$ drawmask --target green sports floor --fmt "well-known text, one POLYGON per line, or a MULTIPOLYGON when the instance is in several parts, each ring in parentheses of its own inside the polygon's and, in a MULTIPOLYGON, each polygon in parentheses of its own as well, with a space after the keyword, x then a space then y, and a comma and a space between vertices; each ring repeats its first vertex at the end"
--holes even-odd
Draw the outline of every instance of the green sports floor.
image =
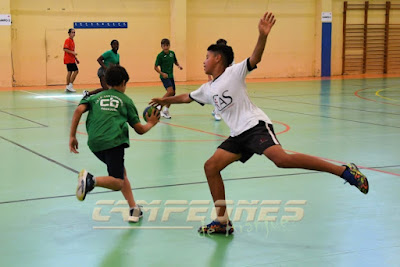
MULTIPOLYGON (((78 172, 84 167, 96 176, 106 174, 106 167, 88 150, 84 118, 78 128, 79 154, 70 153, 68 147, 70 122, 75 108, 81 97, 81 90, 76 94, 67 94, 61 90, 20 88, 12 91, 0 90, 0 142, 1 156, 0 219, 0 266, 314 266, 398 266, 400 259, 400 78, 373 78, 365 79, 286 81, 248 84, 250 97, 273 121, 280 142, 289 153, 303 153, 323 158, 337 164, 355 162, 369 179, 370 192, 364 195, 341 179, 329 174, 297 169, 279 169, 265 157, 254 156, 246 164, 234 163, 222 172, 235 232, 232 236, 203 236, 196 232, 202 221, 209 222, 213 212, 211 198, 202 166, 230 131, 222 121, 216 122, 211 115, 212 106, 203 107, 194 102, 188 105, 176 105, 171 107, 172 120, 163 120, 147 134, 138 137, 131 129, 131 147, 126 150, 125 162, 135 199, 142 204, 146 211, 142 220, 136 224, 126 222, 128 208, 121 193, 97 188, 82 202, 76 201, 75 192, 78 172)), ((151 97, 161 96, 164 92, 161 85, 150 87, 129 87, 127 93, 134 101, 139 111, 144 109, 151 97)), ((191 92, 198 85, 178 85, 178 93, 191 92)))

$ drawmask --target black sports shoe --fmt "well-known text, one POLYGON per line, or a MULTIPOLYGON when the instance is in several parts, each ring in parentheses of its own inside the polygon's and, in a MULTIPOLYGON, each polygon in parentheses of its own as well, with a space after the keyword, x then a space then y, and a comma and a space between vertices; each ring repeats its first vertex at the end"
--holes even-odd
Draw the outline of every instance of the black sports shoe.
POLYGON ((94 189, 94 184, 93 175, 89 173, 84 169, 79 173, 78 178, 78 184, 76 192, 76 196, 78 200, 83 201, 85 198, 87 193, 94 189))
POLYGON ((86 98, 90 96, 89 93, 89 91, 85 90, 83 92, 83 98, 86 98))

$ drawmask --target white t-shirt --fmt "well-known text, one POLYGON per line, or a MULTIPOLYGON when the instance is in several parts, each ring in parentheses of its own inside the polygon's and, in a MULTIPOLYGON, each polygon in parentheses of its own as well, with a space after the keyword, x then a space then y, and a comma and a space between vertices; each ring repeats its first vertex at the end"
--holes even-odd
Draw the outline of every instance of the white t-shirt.
POLYGON ((250 73, 249 58, 228 68, 216 79, 204 84, 198 89, 190 93, 189 97, 202 105, 207 104, 212 104, 222 118, 230 128, 230 136, 234 137, 255 126, 261 121, 271 124, 272 123, 268 116, 259 108, 251 102, 247 93, 247 89, 245 81, 246 76, 250 73))

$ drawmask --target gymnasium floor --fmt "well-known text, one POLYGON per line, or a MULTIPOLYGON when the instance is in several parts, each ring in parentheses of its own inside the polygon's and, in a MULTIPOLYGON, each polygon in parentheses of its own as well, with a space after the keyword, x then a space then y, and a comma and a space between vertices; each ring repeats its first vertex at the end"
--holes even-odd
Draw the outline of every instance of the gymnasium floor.
MULTIPOLYGON (((329 80, 291 80, 248 83, 249 94, 254 103, 266 112, 273 121, 280 141, 289 153, 301 152, 323 158, 338 164, 355 162, 369 178, 370 192, 364 195, 341 179, 328 174, 298 169, 279 169, 264 157, 254 156, 246 164, 234 163, 223 171, 227 196, 232 202, 231 209, 235 232, 232 236, 203 236, 196 233, 204 215, 208 224, 212 210, 211 198, 203 171, 203 165, 230 131, 223 122, 216 122, 211 115, 212 106, 202 107, 196 103, 171 106, 172 120, 164 120, 147 134, 138 137, 131 129, 131 147, 126 150, 126 166, 136 200, 141 201, 148 210, 140 223, 132 224, 126 223, 127 207, 121 193, 97 188, 82 202, 77 201, 75 195, 77 173, 84 167, 97 176, 106 174, 106 167, 87 149, 84 123, 79 126, 80 155, 73 155, 68 151, 69 127, 73 112, 84 88, 80 87, 77 95, 64 93, 62 87, 4 89, 0 91, 0 147, 1 151, 0 224, 0 266, 301 266, 396 266, 400 261, 400 193, 400 78, 386 78, 335 79, 329 80)), ((151 97, 163 95, 161 83, 153 86, 136 86, 128 88, 127 93, 134 101, 139 111, 143 110, 151 97)), ((180 85, 177 93, 191 92, 197 85, 180 85)))

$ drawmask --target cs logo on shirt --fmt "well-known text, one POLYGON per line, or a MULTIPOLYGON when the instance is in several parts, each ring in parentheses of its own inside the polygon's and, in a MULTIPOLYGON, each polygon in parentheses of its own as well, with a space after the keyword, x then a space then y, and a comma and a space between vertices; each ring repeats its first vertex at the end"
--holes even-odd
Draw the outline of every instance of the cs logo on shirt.
POLYGON ((116 99, 111 98, 109 99, 101 99, 100 102, 100 106, 103 107, 112 107, 117 109, 119 106, 119 101, 116 99))
POLYGON ((215 95, 213 96, 213 100, 215 104, 219 111, 221 111, 231 104, 233 101, 232 97, 225 94, 229 91, 227 90, 223 92, 221 96, 217 95, 215 95))

